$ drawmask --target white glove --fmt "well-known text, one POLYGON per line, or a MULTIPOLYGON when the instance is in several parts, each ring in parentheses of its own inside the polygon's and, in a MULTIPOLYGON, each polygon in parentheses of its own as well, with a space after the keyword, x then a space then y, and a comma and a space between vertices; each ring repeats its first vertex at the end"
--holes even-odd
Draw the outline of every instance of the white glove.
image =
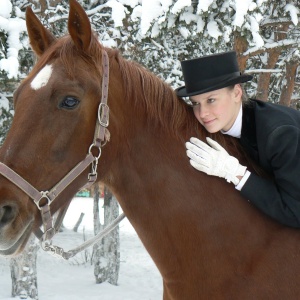
POLYGON ((231 182, 236 186, 239 182, 238 176, 243 176, 246 171, 246 167, 239 164, 239 161, 234 157, 229 155, 225 149, 215 141, 208 137, 206 138, 208 145, 200 140, 192 137, 189 142, 186 143, 187 155, 190 159, 190 163, 194 168, 207 174, 224 178, 229 182, 231 182))

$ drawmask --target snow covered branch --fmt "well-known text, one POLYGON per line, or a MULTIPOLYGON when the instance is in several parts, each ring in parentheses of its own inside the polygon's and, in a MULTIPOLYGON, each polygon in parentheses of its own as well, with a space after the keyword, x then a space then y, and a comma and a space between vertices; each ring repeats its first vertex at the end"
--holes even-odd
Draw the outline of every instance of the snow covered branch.
POLYGON ((264 46, 260 48, 255 47, 249 48, 245 53, 244 51, 243 56, 250 57, 251 57, 268 52, 275 49, 283 49, 292 48, 298 45, 298 42, 294 40, 288 39, 284 39, 286 40, 281 40, 277 42, 272 43, 268 43, 264 44, 264 46))

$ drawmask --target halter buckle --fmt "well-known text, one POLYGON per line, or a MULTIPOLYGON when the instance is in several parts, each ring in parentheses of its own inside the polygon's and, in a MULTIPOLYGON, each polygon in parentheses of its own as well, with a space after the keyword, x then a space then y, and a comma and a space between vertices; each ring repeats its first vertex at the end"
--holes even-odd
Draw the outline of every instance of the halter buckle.
POLYGON ((100 103, 98 110, 98 120, 101 126, 106 127, 108 127, 109 123, 109 106, 105 103, 100 103))

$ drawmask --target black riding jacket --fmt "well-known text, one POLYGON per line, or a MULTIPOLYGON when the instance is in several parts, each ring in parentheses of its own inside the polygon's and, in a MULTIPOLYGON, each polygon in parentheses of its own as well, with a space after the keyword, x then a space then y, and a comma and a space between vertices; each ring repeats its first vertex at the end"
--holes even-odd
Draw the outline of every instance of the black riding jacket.
POLYGON ((246 104, 243 108, 242 128, 240 142, 249 155, 267 172, 272 175, 275 180, 265 179, 252 173, 244 185, 241 190, 241 194, 262 211, 271 217, 288 226, 300 228, 300 112, 291 108, 279 105, 264 102, 257 100, 251 99, 249 104, 246 104))

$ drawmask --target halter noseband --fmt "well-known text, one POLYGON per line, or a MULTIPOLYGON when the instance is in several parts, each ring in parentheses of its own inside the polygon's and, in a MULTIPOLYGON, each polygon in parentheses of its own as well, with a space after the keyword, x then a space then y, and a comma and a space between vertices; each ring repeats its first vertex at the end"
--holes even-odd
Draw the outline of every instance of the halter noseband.
MULTIPOLYGON (((51 240, 58 230, 68 207, 68 204, 65 209, 61 209, 55 224, 53 226, 53 218, 51 214, 50 207, 51 205, 59 195, 63 191, 82 173, 91 165, 91 171, 88 175, 87 183, 82 188, 90 187, 97 180, 97 171, 98 161, 101 155, 101 149, 109 139, 109 132, 107 129, 109 122, 109 108, 107 104, 108 95, 109 73, 109 60, 106 51, 102 50, 102 66, 103 70, 102 87, 102 97, 98 109, 98 113, 93 142, 89 148, 87 156, 80 162, 60 181, 49 191, 39 191, 9 167, 0 162, 0 173, 27 194, 34 202, 41 212, 42 219, 44 230, 38 229, 35 234, 41 242, 45 242, 51 240), (92 152, 93 148, 98 151, 98 155, 94 156, 92 152)), ((71 198, 68 203, 69 205, 71 198)))

